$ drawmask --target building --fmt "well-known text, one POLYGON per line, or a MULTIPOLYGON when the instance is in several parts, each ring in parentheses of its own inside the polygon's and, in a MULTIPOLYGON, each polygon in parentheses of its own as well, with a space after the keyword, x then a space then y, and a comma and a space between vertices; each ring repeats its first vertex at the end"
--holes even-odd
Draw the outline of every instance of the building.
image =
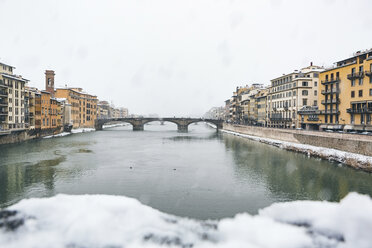
POLYGON ((57 98, 52 97, 52 93, 48 91, 41 91, 41 129, 60 129, 63 127, 62 122, 63 115, 62 106, 61 102, 56 99, 57 98))
POLYGON ((225 108, 223 107, 212 107, 210 110, 205 113, 203 117, 206 119, 218 119, 223 120, 225 116, 225 108))
POLYGON ((364 51, 359 51, 355 53, 349 58, 336 62, 333 67, 327 69, 320 73, 320 78, 321 84, 318 85, 318 91, 322 94, 318 95, 319 109, 305 109, 301 111, 303 122, 303 127, 309 129, 320 129, 352 131, 372 131, 372 78, 371 74, 372 68, 372 49, 364 51))
POLYGON ((122 107, 120 109, 119 107, 120 116, 121 118, 125 118, 128 117, 128 113, 129 115, 128 110, 129 109, 122 107))
MULTIPOLYGON (((54 71, 50 70, 45 70, 45 88, 46 90, 41 93, 43 93, 42 98, 45 98, 47 93, 49 93, 52 103, 55 103, 61 114, 68 112, 70 117, 66 118, 61 117, 60 120, 61 126, 72 122, 73 128, 94 128, 97 117, 97 97, 84 92, 81 88, 70 87, 60 88, 55 89, 54 85, 55 83, 55 75, 54 71), (62 109, 66 107, 69 109, 62 109)), ((54 123, 54 119, 50 120, 54 123)), ((55 108, 54 105, 50 107, 55 108)), ((44 117, 45 121, 48 120, 44 117)), ((41 100, 43 105, 43 99, 42 100, 41 100)))
POLYGON ((28 81, 21 76, 13 74, 14 67, 6 64, 0 63, 0 130, 19 129, 23 129, 26 127, 25 122, 25 87, 28 81))
POLYGON ((109 116, 110 110, 110 106, 109 102, 105 101, 99 101, 97 105, 97 118, 100 119, 106 119, 110 118, 110 114, 109 116))
POLYGON ((257 114, 256 113, 257 117, 256 122, 258 126, 262 126, 266 127, 267 125, 267 99, 268 89, 261 89, 255 96, 254 94, 255 99, 255 103, 257 114))
MULTIPOLYGON (((36 88, 26 86, 25 89, 25 123, 27 128, 31 129, 35 129, 36 127, 36 96, 37 92, 38 92, 36 88)), ((41 113, 40 112, 39 117, 41 117, 41 113)))
POLYGON ((324 69, 321 67, 312 65, 312 62, 311 65, 298 71, 297 70, 292 73, 281 76, 270 81, 272 82, 267 96, 268 110, 268 127, 293 128, 297 128, 301 127, 301 120, 298 115, 298 111, 305 106, 318 106, 318 97, 319 73, 324 69))

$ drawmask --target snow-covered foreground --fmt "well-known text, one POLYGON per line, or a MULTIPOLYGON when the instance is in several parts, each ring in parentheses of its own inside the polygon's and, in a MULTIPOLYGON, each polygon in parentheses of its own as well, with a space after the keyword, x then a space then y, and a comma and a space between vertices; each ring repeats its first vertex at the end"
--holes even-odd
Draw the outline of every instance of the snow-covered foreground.
POLYGON ((362 169, 368 171, 372 171, 372 157, 354 153, 347 152, 339 150, 328 148, 302 144, 271 139, 269 138, 265 138, 243 134, 226 130, 221 130, 222 132, 239 136, 253 140, 272 145, 288 150, 304 153, 308 155, 339 162, 348 165, 357 169, 362 169))
POLYGON ((49 198, 24 200, 0 212, 0 247, 6 248, 11 247, 116 247, 181 247, 210 248, 208 247, 256 248, 260 247, 271 248, 283 247, 287 248, 298 247, 355 247, 366 248, 372 246, 372 200, 367 196, 351 193, 339 203, 304 201, 278 203, 259 211, 258 215, 254 216, 244 213, 231 218, 214 221, 201 221, 177 217, 162 213, 150 207, 143 205, 137 200, 121 196, 95 195, 59 195, 49 198))

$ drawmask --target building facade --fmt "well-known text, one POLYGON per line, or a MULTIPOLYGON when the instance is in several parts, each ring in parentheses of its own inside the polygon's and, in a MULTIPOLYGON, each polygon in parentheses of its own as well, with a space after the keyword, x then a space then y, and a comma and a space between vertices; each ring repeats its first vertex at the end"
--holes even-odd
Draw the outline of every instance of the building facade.
POLYGON ((0 130, 18 129, 22 129, 26 128, 25 121, 25 88, 28 81, 20 76, 13 74, 14 67, 6 64, 0 63, 0 130))
POLYGON ((315 66, 311 65, 298 71, 293 72, 271 80, 271 86, 267 95, 268 107, 268 127, 291 128, 297 128, 301 127, 301 120, 298 115, 298 111, 305 106, 318 106, 318 95, 319 75, 323 68, 318 66, 315 66))
POLYGON ((318 90, 321 93, 318 98, 319 106, 318 110, 310 112, 302 111, 302 116, 305 129, 324 129, 333 130, 356 131, 372 131, 372 78, 371 74, 372 68, 372 49, 361 52, 356 52, 352 57, 336 62, 334 66, 323 71, 320 75, 321 84, 319 85, 318 90))

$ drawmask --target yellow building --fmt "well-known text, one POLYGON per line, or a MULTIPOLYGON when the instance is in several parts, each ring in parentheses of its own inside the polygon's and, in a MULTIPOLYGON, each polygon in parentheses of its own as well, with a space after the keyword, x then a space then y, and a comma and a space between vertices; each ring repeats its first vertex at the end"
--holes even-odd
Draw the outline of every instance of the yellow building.
POLYGON ((54 95, 58 98, 62 98, 66 99, 69 104, 71 104, 71 117, 73 128, 94 128, 95 124, 95 120, 97 119, 97 97, 83 92, 81 88, 57 88, 54 95))
POLYGON ((334 67, 327 69, 320 74, 320 83, 318 89, 321 93, 318 98, 319 106, 319 110, 313 110, 309 112, 305 111, 301 112, 304 125, 306 128, 351 131, 372 131, 372 125, 371 121, 372 111, 372 79, 371 75, 372 67, 372 49, 365 51, 355 53, 352 57, 336 62, 334 67))
POLYGON ((55 89, 54 84, 55 80, 54 79, 55 75, 54 71, 50 70, 45 70, 45 86, 46 92, 50 93, 52 98, 60 104, 60 112, 65 114, 65 116, 68 111, 68 117, 63 120, 63 116, 61 119, 61 125, 72 123, 73 128, 94 128, 97 117, 97 97, 83 92, 82 88, 72 87, 59 88, 55 89), (66 106, 69 109, 66 112, 66 106))
POLYGON ((268 89, 264 89, 260 91, 255 95, 255 105, 257 112, 257 125, 262 126, 267 126, 267 99, 268 89))

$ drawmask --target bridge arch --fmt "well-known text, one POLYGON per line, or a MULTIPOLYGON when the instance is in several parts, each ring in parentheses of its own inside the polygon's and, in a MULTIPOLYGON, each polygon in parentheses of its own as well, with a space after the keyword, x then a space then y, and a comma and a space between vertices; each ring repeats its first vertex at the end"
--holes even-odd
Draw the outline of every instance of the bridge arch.
POLYGON ((144 125, 151 122, 155 121, 159 121, 170 122, 176 124, 179 132, 187 132, 188 130, 188 126, 193 123, 201 122, 205 122, 210 123, 216 125, 217 129, 217 130, 223 127, 222 126, 223 121, 221 120, 208 119, 196 118, 114 118, 112 119, 100 119, 96 120, 96 125, 95 123, 96 130, 102 130, 103 125, 109 122, 111 122, 115 121, 128 123, 132 125, 134 131, 140 131, 144 130, 144 125))

